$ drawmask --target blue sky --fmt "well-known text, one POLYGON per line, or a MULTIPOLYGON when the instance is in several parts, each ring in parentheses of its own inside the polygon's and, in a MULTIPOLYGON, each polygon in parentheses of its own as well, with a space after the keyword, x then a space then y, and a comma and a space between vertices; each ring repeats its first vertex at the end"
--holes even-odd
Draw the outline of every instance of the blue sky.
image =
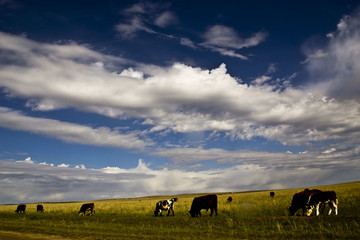
POLYGON ((0 0, 0 203, 81 200, 195 192, 233 191, 302 187, 359 180, 360 123, 360 12, 357 1, 112 1, 30 1, 0 0))

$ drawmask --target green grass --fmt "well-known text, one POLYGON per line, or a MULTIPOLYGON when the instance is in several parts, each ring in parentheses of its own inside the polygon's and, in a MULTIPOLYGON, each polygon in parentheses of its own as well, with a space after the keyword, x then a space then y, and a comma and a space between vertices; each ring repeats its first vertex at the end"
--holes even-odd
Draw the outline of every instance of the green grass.
POLYGON ((175 216, 154 217, 153 212, 157 201, 170 198, 174 196, 159 196, 139 198, 94 201, 96 214, 92 216, 78 216, 78 212, 82 203, 42 203, 46 209, 44 213, 36 213, 36 204, 27 204, 27 214, 15 214, 16 205, 0 205, 0 230, 49 235, 56 235, 76 239, 84 238, 89 239, 265 239, 360 239, 360 182, 315 187, 324 191, 331 190, 336 191, 339 201, 339 216, 331 216, 306 217, 298 216, 292 217, 288 216, 288 210, 293 194, 304 189, 275 190, 275 198, 271 199, 268 195, 270 191, 234 193, 228 194, 218 194, 218 217, 209 217, 210 212, 202 211, 203 217, 191 218, 188 212, 193 198, 204 194, 178 195, 179 200, 175 205, 175 216), (227 203, 226 199, 231 195, 233 199, 233 203, 227 203))

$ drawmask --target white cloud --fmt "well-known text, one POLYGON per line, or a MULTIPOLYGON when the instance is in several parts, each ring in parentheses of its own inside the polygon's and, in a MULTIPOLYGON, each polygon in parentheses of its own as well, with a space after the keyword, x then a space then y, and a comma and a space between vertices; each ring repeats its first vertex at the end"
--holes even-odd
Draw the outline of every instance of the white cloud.
MULTIPOLYGON (((73 43, 65 46, 42 44, 23 38, 1 33, 3 43, 0 48, 4 50, 0 86, 4 88, 10 96, 28 99, 28 106, 35 110, 46 111, 70 107, 83 111, 92 112, 115 118, 138 118, 140 122, 152 125, 149 132, 183 132, 220 131, 235 139, 251 139, 258 136, 271 140, 277 140, 284 144, 305 144, 311 141, 358 139, 360 123, 358 119, 360 104, 351 100, 338 100, 324 101, 326 96, 310 89, 296 89, 287 84, 280 88, 267 82, 271 76, 264 75, 255 81, 261 86, 243 84, 237 79, 228 74, 225 63, 212 70, 196 68, 178 63, 168 67, 161 67, 143 64, 117 72, 106 67, 125 60, 103 55, 73 43), (76 59, 74 53, 79 54, 76 59), (66 74, 62 69, 67 69, 66 74)), ((137 133, 123 133, 107 128, 93 128, 60 122, 55 120, 30 118, 10 110, 6 111, 2 110, 1 115, 5 121, 1 123, 3 127, 39 133, 59 138, 65 141, 105 146, 113 146, 126 148, 147 146, 152 144, 140 139, 137 133), (34 125, 39 122, 45 122, 45 128, 27 128, 27 124, 34 125), (69 131, 60 131, 59 126, 66 127, 69 131)))
POLYGON ((241 38, 233 28, 222 25, 214 25, 208 29, 208 30, 204 35, 205 40, 204 44, 212 46, 222 47, 236 49, 240 49, 255 46, 259 44, 264 41, 268 34, 264 32, 259 32, 254 34, 249 38, 245 39, 241 38))
POLYGON ((192 41, 188 38, 180 38, 180 44, 186 46, 190 47, 191 48, 196 49, 197 47, 193 41, 192 41))
POLYGON ((176 16, 175 13, 174 13, 170 11, 165 11, 158 15, 154 21, 154 23, 155 25, 163 28, 168 26, 171 25, 178 23, 176 22, 178 21, 176 16))
POLYGON ((327 154, 331 153, 337 150, 335 148, 331 148, 329 149, 328 149, 322 152, 322 153, 327 154))
POLYGON ((259 45, 259 44, 265 40, 268 34, 263 31, 255 33, 250 37, 245 39, 240 37, 236 31, 232 28, 227 26, 221 25, 215 25, 210 27, 204 35, 205 41, 201 45, 212 50, 220 53, 227 56, 237 57, 245 60, 247 57, 243 55, 236 53, 235 50, 239 50, 243 48, 247 48, 259 45))
POLYGON ((21 161, 16 161, 19 162, 30 163, 34 163, 31 159, 31 157, 27 157, 25 160, 21 161))
POLYGON ((81 165, 76 165, 75 168, 86 169, 85 165, 83 164, 79 164, 81 165))
POLYGON ((305 53, 307 54, 306 65, 311 75, 311 80, 317 84, 314 85, 310 85, 311 88, 316 88, 320 92, 324 92, 327 96, 343 99, 355 99, 359 102, 360 90, 360 60, 360 10, 358 7, 351 15, 347 15, 342 18, 337 26, 337 31, 327 35, 329 39, 328 45, 322 46, 318 46, 310 48, 305 48, 305 53))
MULTIPOLYGON (((150 142, 144 141, 139 138, 136 133, 122 133, 117 130, 113 130, 106 127, 93 128, 86 126, 44 118, 38 118, 26 116, 16 111, 6 108, 0 107, 0 127, 3 127, 15 130, 24 131, 45 135, 49 137, 53 137, 68 142, 100 146, 107 146, 123 148, 133 148, 142 149, 153 144, 150 142)), ((30 157, 24 161, 27 162, 31 162, 30 157)))
POLYGON ((64 168, 68 168, 69 166, 69 164, 65 164, 64 163, 60 164, 56 167, 64 168))
POLYGON ((140 160, 138 166, 133 169, 123 169, 115 167, 100 169, 82 169, 54 167, 38 164, 24 165, 26 164, 0 161, 0 187, 1 191, 0 204, 11 203, 49 201, 81 201, 94 199, 143 196, 152 195, 209 192, 220 192, 299 187, 328 184, 347 181, 359 171, 359 165, 353 165, 346 168, 345 166, 339 168, 331 168, 320 165, 309 168, 302 166, 290 168, 286 164, 282 166, 261 165, 253 163, 238 165, 231 167, 214 170, 199 171, 171 170, 167 169, 153 170, 140 160))
POLYGON ((126 39, 131 39, 135 37, 138 33, 143 31, 152 34, 160 35, 166 37, 173 38, 173 36, 162 33, 154 30, 156 26, 157 27, 164 28, 177 23, 177 18, 175 14, 171 11, 167 10, 169 4, 161 4, 149 2, 139 2, 124 10, 122 12, 124 20, 116 25, 115 29, 120 35, 122 37, 126 39))

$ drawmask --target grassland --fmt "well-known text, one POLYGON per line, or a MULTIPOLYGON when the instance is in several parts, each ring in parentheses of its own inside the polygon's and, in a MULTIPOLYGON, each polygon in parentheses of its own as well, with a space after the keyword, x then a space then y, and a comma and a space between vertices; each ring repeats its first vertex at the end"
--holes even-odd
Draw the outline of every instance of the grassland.
POLYGON ((78 216, 78 212, 82 202, 62 203, 42 203, 46 209, 44 213, 36 213, 36 203, 27 205, 27 214, 15 214, 16 205, 0 205, 0 230, 16 232, 57 236, 73 239, 221 239, 360 239, 360 182, 349 183, 316 187, 324 191, 331 190, 336 191, 339 201, 339 216, 314 216, 310 217, 296 216, 292 217, 288 216, 288 210, 293 194, 304 189, 275 190, 275 198, 271 199, 268 191, 218 194, 218 209, 219 213, 217 217, 209 217, 210 212, 202 211, 203 216, 198 218, 191 218, 188 212, 193 198, 203 194, 176 195, 180 199, 175 205, 175 216, 154 217, 153 212, 157 201, 170 198, 174 196, 160 196, 125 199, 91 201, 95 203, 96 214, 92 216, 78 216), (232 196, 234 202, 226 203, 227 196, 232 196))

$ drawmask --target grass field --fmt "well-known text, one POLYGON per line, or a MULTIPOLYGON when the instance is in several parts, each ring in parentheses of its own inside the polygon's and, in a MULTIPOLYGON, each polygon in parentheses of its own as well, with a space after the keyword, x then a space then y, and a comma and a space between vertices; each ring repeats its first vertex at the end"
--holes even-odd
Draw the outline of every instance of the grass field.
MULTIPOLYGON (((304 189, 276 190, 274 199, 269 197, 269 191, 229 193, 218 194, 218 217, 209 217, 210 212, 202 211, 202 217, 192 218, 188 212, 193 198, 205 194, 176 195, 180 199, 175 205, 175 216, 154 217, 155 205, 157 201, 170 198, 175 196, 160 196, 126 199, 104 200, 94 201, 96 214, 92 216, 77 216, 82 202, 60 203, 42 203, 45 209, 45 213, 36 213, 36 203, 27 205, 26 214, 15 214, 16 205, 0 205, 0 230, 26 233, 30 233, 57 236, 74 239, 266 239, 360 239, 360 182, 356 182, 327 186, 313 187, 324 191, 331 190, 336 191, 339 202, 339 216, 313 216, 309 217, 297 216, 292 217, 288 216, 288 210, 293 194, 304 189), (226 199, 231 195, 233 199, 233 203, 227 203, 226 199)), ((301 214, 301 210, 297 213, 301 214)))

